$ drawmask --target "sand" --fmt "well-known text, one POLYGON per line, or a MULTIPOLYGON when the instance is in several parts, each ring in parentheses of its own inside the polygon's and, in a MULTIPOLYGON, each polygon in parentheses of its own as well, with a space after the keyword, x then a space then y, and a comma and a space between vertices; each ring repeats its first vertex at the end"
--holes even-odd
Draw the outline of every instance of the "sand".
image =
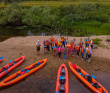
MULTIPOLYGON (((84 61, 81 61, 81 58, 77 59, 76 56, 67 56, 66 54, 66 59, 63 59, 63 53, 60 62, 58 59, 58 55, 54 56, 51 54, 43 54, 43 40, 49 39, 51 37, 49 36, 28 36, 26 37, 13 37, 6 40, 2 42, 0 42, 0 56, 3 56, 4 58, 2 62, 0 63, 0 67, 2 67, 10 61, 8 60, 13 60, 20 57, 24 55, 26 55, 26 58, 24 62, 18 67, 11 72, 6 76, 5 76, 1 79, 0 80, 1 81, 10 75, 27 66, 37 61, 47 58, 48 60, 47 64, 41 69, 38 71, 37 71, 28 77, 17 83, 9 87, 4 88, 0 88, 0 92, 3 93, 25 93, 55 93, 56 79, 59 66, 63 63, 65 63, 68 69, 69 73, 69 87, 70 93, 74 93, 73 92, 77 93, 81 93, 83 92, 88 93, 92 93, 90 89, 89 89, 71 72, 69 68, 68 63, 70 61, 78 65, 91 75, 94 74, 99 82, 110 92, 110 88, 109 90, 110 84, 110 80, 109 82, 110 74, 110 49, 99 47, 98 48, 93 50, 91 61, 91 63, 88 63, 85 59, 85 55, 84 57, 84 61), (36 47, 35 45, 38 39, 41 43, 41 55, 37 56, 36 51, 36 47)), ((109 37, 102 35, 104 36, 93 36, 90 38, 100 38, 104 40, 100 43, 103 43, 104 45, 108 45, 108 44, 105 40, 109 37)), ((76 38, 77 42, 78 42, 81 37, 74 37, 69 37, 69 40, 74 40, 72 39, 76 38)), ((58 39, 56 40, 60 40, 60 37, 56 36, 53 37, 58 39)), ((83 37, 83 39, 84 41, 84 38, 88 38, 87 37, 83 37)))

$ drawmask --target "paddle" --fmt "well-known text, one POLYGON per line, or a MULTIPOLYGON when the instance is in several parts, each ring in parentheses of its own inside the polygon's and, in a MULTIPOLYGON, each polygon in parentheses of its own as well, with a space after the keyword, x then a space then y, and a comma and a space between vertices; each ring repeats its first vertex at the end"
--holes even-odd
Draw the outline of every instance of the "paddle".
POLYGON ((3 59, 3 55, 1 58, 0 56, 0 59, 3 59))

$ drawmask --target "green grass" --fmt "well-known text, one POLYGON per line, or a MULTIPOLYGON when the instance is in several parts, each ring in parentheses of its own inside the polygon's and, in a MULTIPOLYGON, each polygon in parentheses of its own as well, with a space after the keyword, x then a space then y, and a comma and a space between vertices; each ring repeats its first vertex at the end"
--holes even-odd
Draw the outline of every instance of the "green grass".
POLYGON ((94 44, 98 45, 99 47, 100 45, 100 41, 102 41, 102 39, 96 38, 94 39, 92 39, 94 44))
POLYGON ((106 39, 107 42, 110 42, 110 39, 106 39))
MULTIPOLYGON (((26 1, 19 3, 21 5, 25 7, 31 7, 36 5, 41 6, 43 6, 47 4, 51 7, 59 6, 63 5, 76 4, 87 2, 94 3, 101 3, 106 5, 110 5, 110 0, 77 0, 73 1, 26 1)), ((6 7, 8 6, 3 3, 3 2, 0 4, 0 8, 6 7)))

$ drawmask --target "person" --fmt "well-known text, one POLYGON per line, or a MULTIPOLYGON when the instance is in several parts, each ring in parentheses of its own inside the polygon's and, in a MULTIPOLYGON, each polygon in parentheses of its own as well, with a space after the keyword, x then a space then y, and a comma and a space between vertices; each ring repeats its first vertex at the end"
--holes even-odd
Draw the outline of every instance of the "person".
POLYGON ((89 38, 85 40, 85 47, 89 46, 90 42, 90 38, 88 37, 89 38))
POLYGON ((77 44, 76 39, 74 37, 73 43, 76 44, 77 44))
POLYGON ((85 52, 84 46, 82 46, 81 51, 81 55, 82 57, 81 58, 83 62, 83 56, 85 52))
POLYGON ((79 42, 80 50, 83 46, 84 42, 82 41, 82 37, 79 42))
POLYGON ((73 52, 73 57, 76 53, 76 44, 73 44, 72 48, 73 52))
POLYGON ((76 47, 77 51, 77 58, 79 58, 80 47, 78 43, 77 49, 76 47))
POLYGON ((91 49, 93 49, 93 40, 91 38, 90 41, 91 49))
POLYGON ((62 50, 64 50, 61 45, 58 47, 58 48, 59 60, 60 60, 62 52, 62 50))
POLYGON ((61 41, 58 42, 58 47, 62 46, 61 45, 61 41))
POLYGON ((50 43, 52 51, 53 51, 53 46, 52 46, 54 39, 51 35, 50 42, 50 43))
POLYGON ((88 60, 88 51, 87 53, 88 49, 89 44, 86 48, 86 60, 88 60))
POLYGON ((50 43, 47 39, 47 50, 50 54, 50 43))
POLYGON ((56 48, 58 45, 58 40, 56 38, 55 43, 56 48))
POLYGON ((57 47, 54 42, 53 47, 53 55, 57 55, 56 54, 57 47))
POLYGON ((37 51, 37 55, 40 55, 40 49, 41 43, 40 45, 39 39, 37 44, 36 42, 37 51))
POLYGON ((44 39, 43 44, 44 42, 44 54, 46 54, 47 50, 47 43, 44 39))
POLYGON ((71 46, 69 42, 67 45, 67 51, 69 52, 67 52, 70 57, 71 51, 71 46))
POLYGON ((91 55, 92 51, 90 47, 88 45, 87 55, 88 53, 88 62, 90 62, 91 55))
POLYGON ((63 35, 62 38, 59 33, 59 37, 60 36, 62 45, 64 45, 64 49, 65 47, 65 42, 64 41, 65 39, 63 35))

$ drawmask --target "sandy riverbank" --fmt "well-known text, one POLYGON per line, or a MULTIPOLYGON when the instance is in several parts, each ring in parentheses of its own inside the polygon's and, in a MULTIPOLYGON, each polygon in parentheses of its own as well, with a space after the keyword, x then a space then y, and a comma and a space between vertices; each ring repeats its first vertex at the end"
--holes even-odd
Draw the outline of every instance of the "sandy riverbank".
MULTIPOLYGON (((29 93, 54 93, 55 91, 56 81, 57 73, 59 66, 63 63, 65 63, 68 69, 69 73, 69 85, 70 93, 76 92, 77 93, 83 93, 81 92, 91 93, 91 91, 86 87, 85 87, 83 83, 82 84, 78 78, 71 72, 69 68, 68 63, 70 61, 77 64, 78 65, 90 74, 94 74, 99 82, 110 92, 110 88, 109 90, 110 84, 109 78, 110 76, 110 48, 109 50, 105 48, 98 47, 98 49, 94 49, 93 52, 91 61, 93 62, 89 63, 85 60, 82 63, 81 59, 77 59, 76 57, 72 56, 66 56, 66 59, 63 59, 63 55, 62 54, 62 58, 59 62, 58 58, 58 54, 57 56, 54 56, 50 54, 43 54, 43 40, 48 39, 51 37, 49 36, 29 36, 25 37, 13 37, 8 39, 3 42, 0 42, 0 56, 3 56, 4 58, 2 63, 0 63, 0 68, 9 62, 9 60, 13 60, 23 55, 26 55, 26 60, 20 66, 15 69, 10 73, 6 76, 0 80, 0 81, 4 79, 10 75, 23 68, 37 61, 42 59, 47 58, 48 60, 47 64, 40 70, 36 72, 30 76, 26 78, 20 82, 16 84, 6 88, 1 88, 0 91, 2 93, 24 93, 24 92, 29 93), (38 39, 42 43, 41 50, 41 55, 39 56, 37 56, 36 51, 36 47, 35 45, 38 39)), ((105 41, 107 37, 108 36, 94 36, 90 38, 96 38, 96 37, 104 39, 102 43, 106 45, 109 44, 105 41)), ((53 37, 58 39, 56 40, 60 40, 60 37, 56 36, 53 37)), ((69 37, 69 40, 73 40, 75 38, 73 37, 69 37)), ((78 42, 80 38, 81 37, 75 37, 78 42)), ((86 38, 88 37, 84 37, 82 38, 86 38)))

